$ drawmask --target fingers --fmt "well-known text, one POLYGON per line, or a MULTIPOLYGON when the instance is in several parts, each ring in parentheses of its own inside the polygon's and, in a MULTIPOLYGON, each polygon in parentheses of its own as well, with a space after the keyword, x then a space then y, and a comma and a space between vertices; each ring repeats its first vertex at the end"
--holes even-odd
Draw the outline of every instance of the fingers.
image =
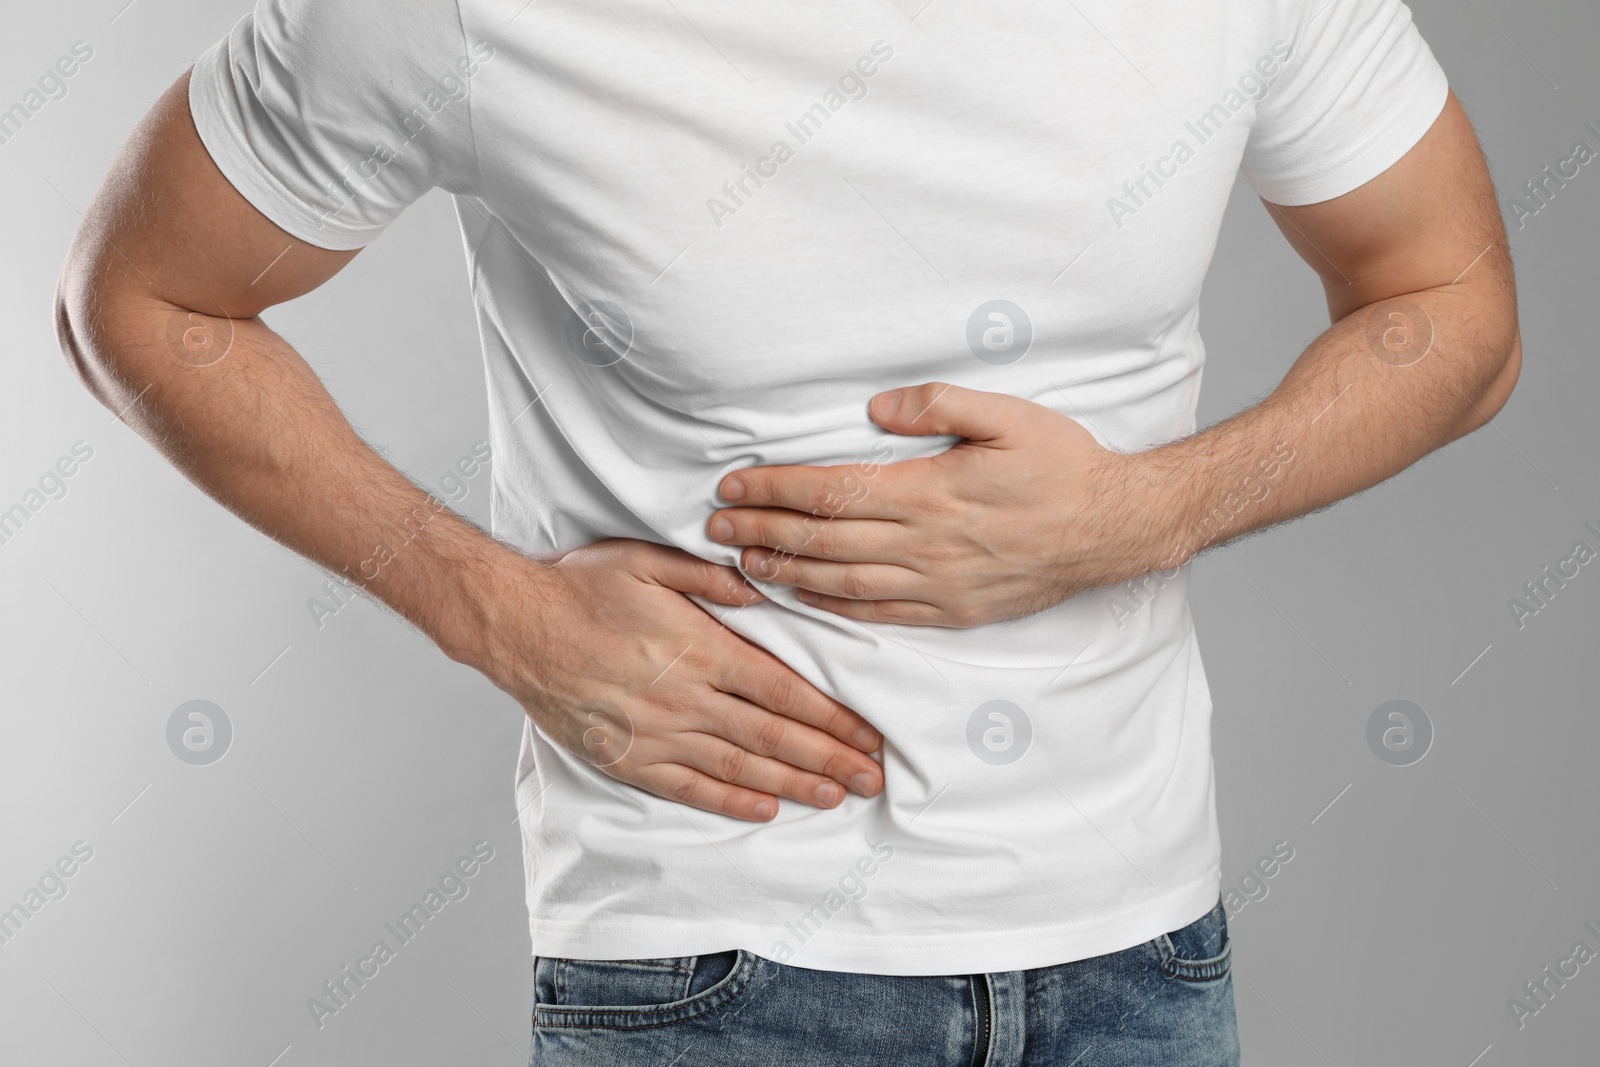
POLYGON ((929 435, 950 434, 974 441, 1000 441, 1027 412, 1031 402, 1007 394, 978 391, 938 382, 889 390, 872 398, 868 408, 873 420, 886 429, 902 435, 929 435))
POLYGON ((708 732, 769 763, 775 761, 796 776, 793 781, 778 783, 768 779, 737 779, 742 784, 829 808, 837 802, 817 792, 819 788, 835 784, 864 796, 876 795, 882 784, 882 768, 863 752, 814 727, 764 709, 741 698, 719 693, 703 706, 708 732))
POLYGON ((861 600, 822 595, 802 588, 797 595, 803 602, 835 614, 864 621, 888 623, 899 625, 915 625, 956 627, 963 625, 961 620, 951 618, 945 610, 926 602, 907 600, 861 600))
POLYGON ((875 752, 881 743, 881 735, 863 718, 851 709, 827 696, 770 654, 745 641, 741 654, 728 657, 707 680, 722 692, 744 698, 759 707, 816 728, 863 752, 875 752))
POLYGON ((612 538, 561 557, 563 597, 552 606, 565 627, 561 641, 533 640, 540 669, 516 676, 514 691, 537 729, 605 774, 672 801, 750 821, 764 821, 776 815, 781 797, 824 808, 841 804, 849 788, 870 797, 883 789, 882 768, 866 754, 879 750, 883 739, 862 717, 826 695, 776 658, 699 610, 683 594, 699 594, 731 605, 764 600, 735 568, 716 565, 664 546, 612 538), (664 669, 656 660, 676 653, 664 669))
POLYGON ((821 519, 795 511, 775 508, 730 508, 715 512, 708 522, 707 533, 712 540, 725 544, 767 547, 795 555, 854 562, 905 562, 908 558, 903 545, 906 530, 897 522, 872 519, 821 519))
POLYGON ((769 821, 776 815, 778 807, 776 798, 768 794, 724 782, 693 768, 675 763, 659 763, 645 766, 633 777, 632 783, 658 796, 709 812, 757 822, 769 821))
POLYGON ((749 548, 743 553, 742 562, 747 573, 760 580, 795 586, 818 593, 852 600, 916 599, 916 594, 927 586, 922 576, 915 571, 894 564, 848 563, 782 555, 763 548, 749 548))
POLYGON ((822 733, 724 694, 705 708, 717 733, 687 732, 679 735, 669 760, 646 762, 622 777, 665 798, 706 810, 754 821, 766 821, 776 813, 775 798, 786 798, 827 810, 843 802, 848 786, 860 795, 875 795, 882 787, 882 770, 874 761, 822 733))
POLYGON ((716 603, 733 606, 744 606, 767 599, 735 569, 705 561, 680 550, 641 542, 631 551, 638 557, 630 562, 630 568, 636 577, 682 593, 699 595, 716 603))
POLYGON ((828 777, 802 770, 778 760, 758 755, 738 745, 711 734, 701 734, 694 737, 673 761, 689 766, 725 783, 826 809, 836 807, 846 796, 846 787, 828 777))
POLYGON ((903 469, 907 464, 856 464, 836 466, 773 466, 749 468, 726 475, 717 488, 724 501, 746 507, 780 507, 819 518, 905 519, 915 512, 908 494, 917 488, 903 469))

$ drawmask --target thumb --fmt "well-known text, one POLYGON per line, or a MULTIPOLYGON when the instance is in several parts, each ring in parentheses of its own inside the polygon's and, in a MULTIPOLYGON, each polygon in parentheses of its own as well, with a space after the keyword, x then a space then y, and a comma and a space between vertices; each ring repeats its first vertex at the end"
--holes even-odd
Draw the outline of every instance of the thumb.
POLYGON ((904 435, 928 435, 949 434, 976 441, 999 441, 1015 426, 1019 415, 1018 405, 1026 402, 1007 394, 984 392, 938 382, 889 390, 874 396, 869 406, 871 418, 888 431, 904 435))
POLYGON ((637 577, 685 594, 698 595, 716 603, 733 606, 747 606, 767 598, 754 588, 736 568, 712 563, 679 550, 653 545, 635 572, 637 577))

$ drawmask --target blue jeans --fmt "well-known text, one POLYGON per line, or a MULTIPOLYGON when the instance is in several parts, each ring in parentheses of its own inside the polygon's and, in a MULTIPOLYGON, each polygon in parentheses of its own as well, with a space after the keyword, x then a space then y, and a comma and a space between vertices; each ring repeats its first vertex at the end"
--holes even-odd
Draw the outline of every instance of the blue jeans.
POLYGON ((1116 953, 1032 970, 959 976, 888 976, 813 970, 783 965, 741 949, 691 957, 617 961, 536 957, 532 1067, 854 1067, 877 1064, 946 1067, 1235 1067, 1239 1061, 1226 912, 1220 901, 1210 913, 1188 926, 1116 953))

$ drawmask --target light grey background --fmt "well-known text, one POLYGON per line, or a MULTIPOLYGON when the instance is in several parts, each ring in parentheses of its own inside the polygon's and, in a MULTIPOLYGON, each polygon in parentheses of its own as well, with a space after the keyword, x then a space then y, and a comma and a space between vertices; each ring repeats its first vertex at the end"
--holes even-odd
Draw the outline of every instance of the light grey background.
MULTIPOLYGON (((94 455, 0 552, 0 909, 17 902, 79 840, 94 855, 0 952, 0 1063, 25 1065, 525 1063, 531 973, 511 784, 521 714, 511 700, 367 601, 316 625, 307 606, 324 576, 211 503, 83 390, 55 350, 49 303, 64 249, 114 152, 153 98, 248 7, 237 0, 103 0, 7 6, 0 42, 0 109, 8 107, 77 40, 96 54, 0 153, 0 313, 6 352, 0 402, 0 511, 14 503, 79 439, 94 455), (319 1031, 305 1004, 480 839, 495 856, 411 945, 319 1031), (184 764, 166 746, 168 716, 193 698, 218 703, 235 728, 230 751, 210 767, 184 764)), ((1600 476, 1593 412, 1600 385, 1594 338, 1600 162, 1593 163, 1520 229, 1507 217, 1519 273, 1525 364, 1516 394, 1493 424, 1356 500, 1200 559, 1191 596, 1213 692, 1225 883, 1286 840, 1295 855, 1233 919, 1239 1015, 1247 1063, 1507 1065, 1594 1061, 1600 1032, 1600 963, 1587 966, 1519 1031, 1506 1002, 1581 941, 1600 951, 1600 846, 1594 838, 1600 567, 1587 567, 1520 631, 1506 602, 1581 540, 1600 548, 1600 476), (1420 704, 1437 732, 1427 758, 1407 768, 1383 764, 1365 741, 1371 711, 1395 697, 1420 704)), ((486 434, 483 378, 453 212, 435 193, 321 291, 267 316, 317 367, 356 426, 408 473, 433 485, 486 434)), ((1599 134, 1600 12, 1578 0, 1529 8, 1504 0, 1417 0, 1415 15, 1478 128, 1504 198, 1599 134)), ((1320 289, 1241 181, 1204 294, 1208 365, 1202 425, 1262 396, 1326 322, 1320 289)), ((479 474, 460 508, 486 522, 489 476, 479 474)))

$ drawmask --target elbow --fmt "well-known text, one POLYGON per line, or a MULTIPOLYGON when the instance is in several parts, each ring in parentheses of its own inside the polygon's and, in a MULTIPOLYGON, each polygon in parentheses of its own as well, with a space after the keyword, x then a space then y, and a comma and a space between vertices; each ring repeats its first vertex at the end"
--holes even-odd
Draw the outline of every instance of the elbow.
POLYGON ((64 275, 54 294, 54 327, 59 350, 69 365, 88 388, 94 391, 94 378, 87 351, 79 330, 75 328, 73 311, 64 275))
POLYGON ((1519 331, 1514 331, 1503 363, 1484 398, 1485 409, 1489 418, 1493 418, 1504 406, 1514 389, 1519 377, 1522 361, 1522 350, 1519 331))
POLYGON ((1509 344, 1502 346, 1503 353, 1499 366, 1472 404, 1471 408, 1451 436, 1452 440, 1466 435, 1488 424, 1505 406, 1519 378, 1522 360, 1522 349, 1519 331, 1513 330, 1509 344))
POLYGON ((98 336, 102 331, 97 324, 105 300, 94 280, 95 272, 70 256, 63 269, 54 294, 53 320, 58 347, 63 357, 85 387, 99 402, 110 410, 117 410, 116 398, 122 392, 115 369, 107 358, 106 338, 98 336))
POLYGON ((54 295, 53 319, 58 348, 69 365, 88 388, 99 396, 97 387, 104 370, 94 365, 84 326, 89 310, 90 287, 83 281, 85 272, 76 261, 76 255, 70 254, 60 273, 54 295))

